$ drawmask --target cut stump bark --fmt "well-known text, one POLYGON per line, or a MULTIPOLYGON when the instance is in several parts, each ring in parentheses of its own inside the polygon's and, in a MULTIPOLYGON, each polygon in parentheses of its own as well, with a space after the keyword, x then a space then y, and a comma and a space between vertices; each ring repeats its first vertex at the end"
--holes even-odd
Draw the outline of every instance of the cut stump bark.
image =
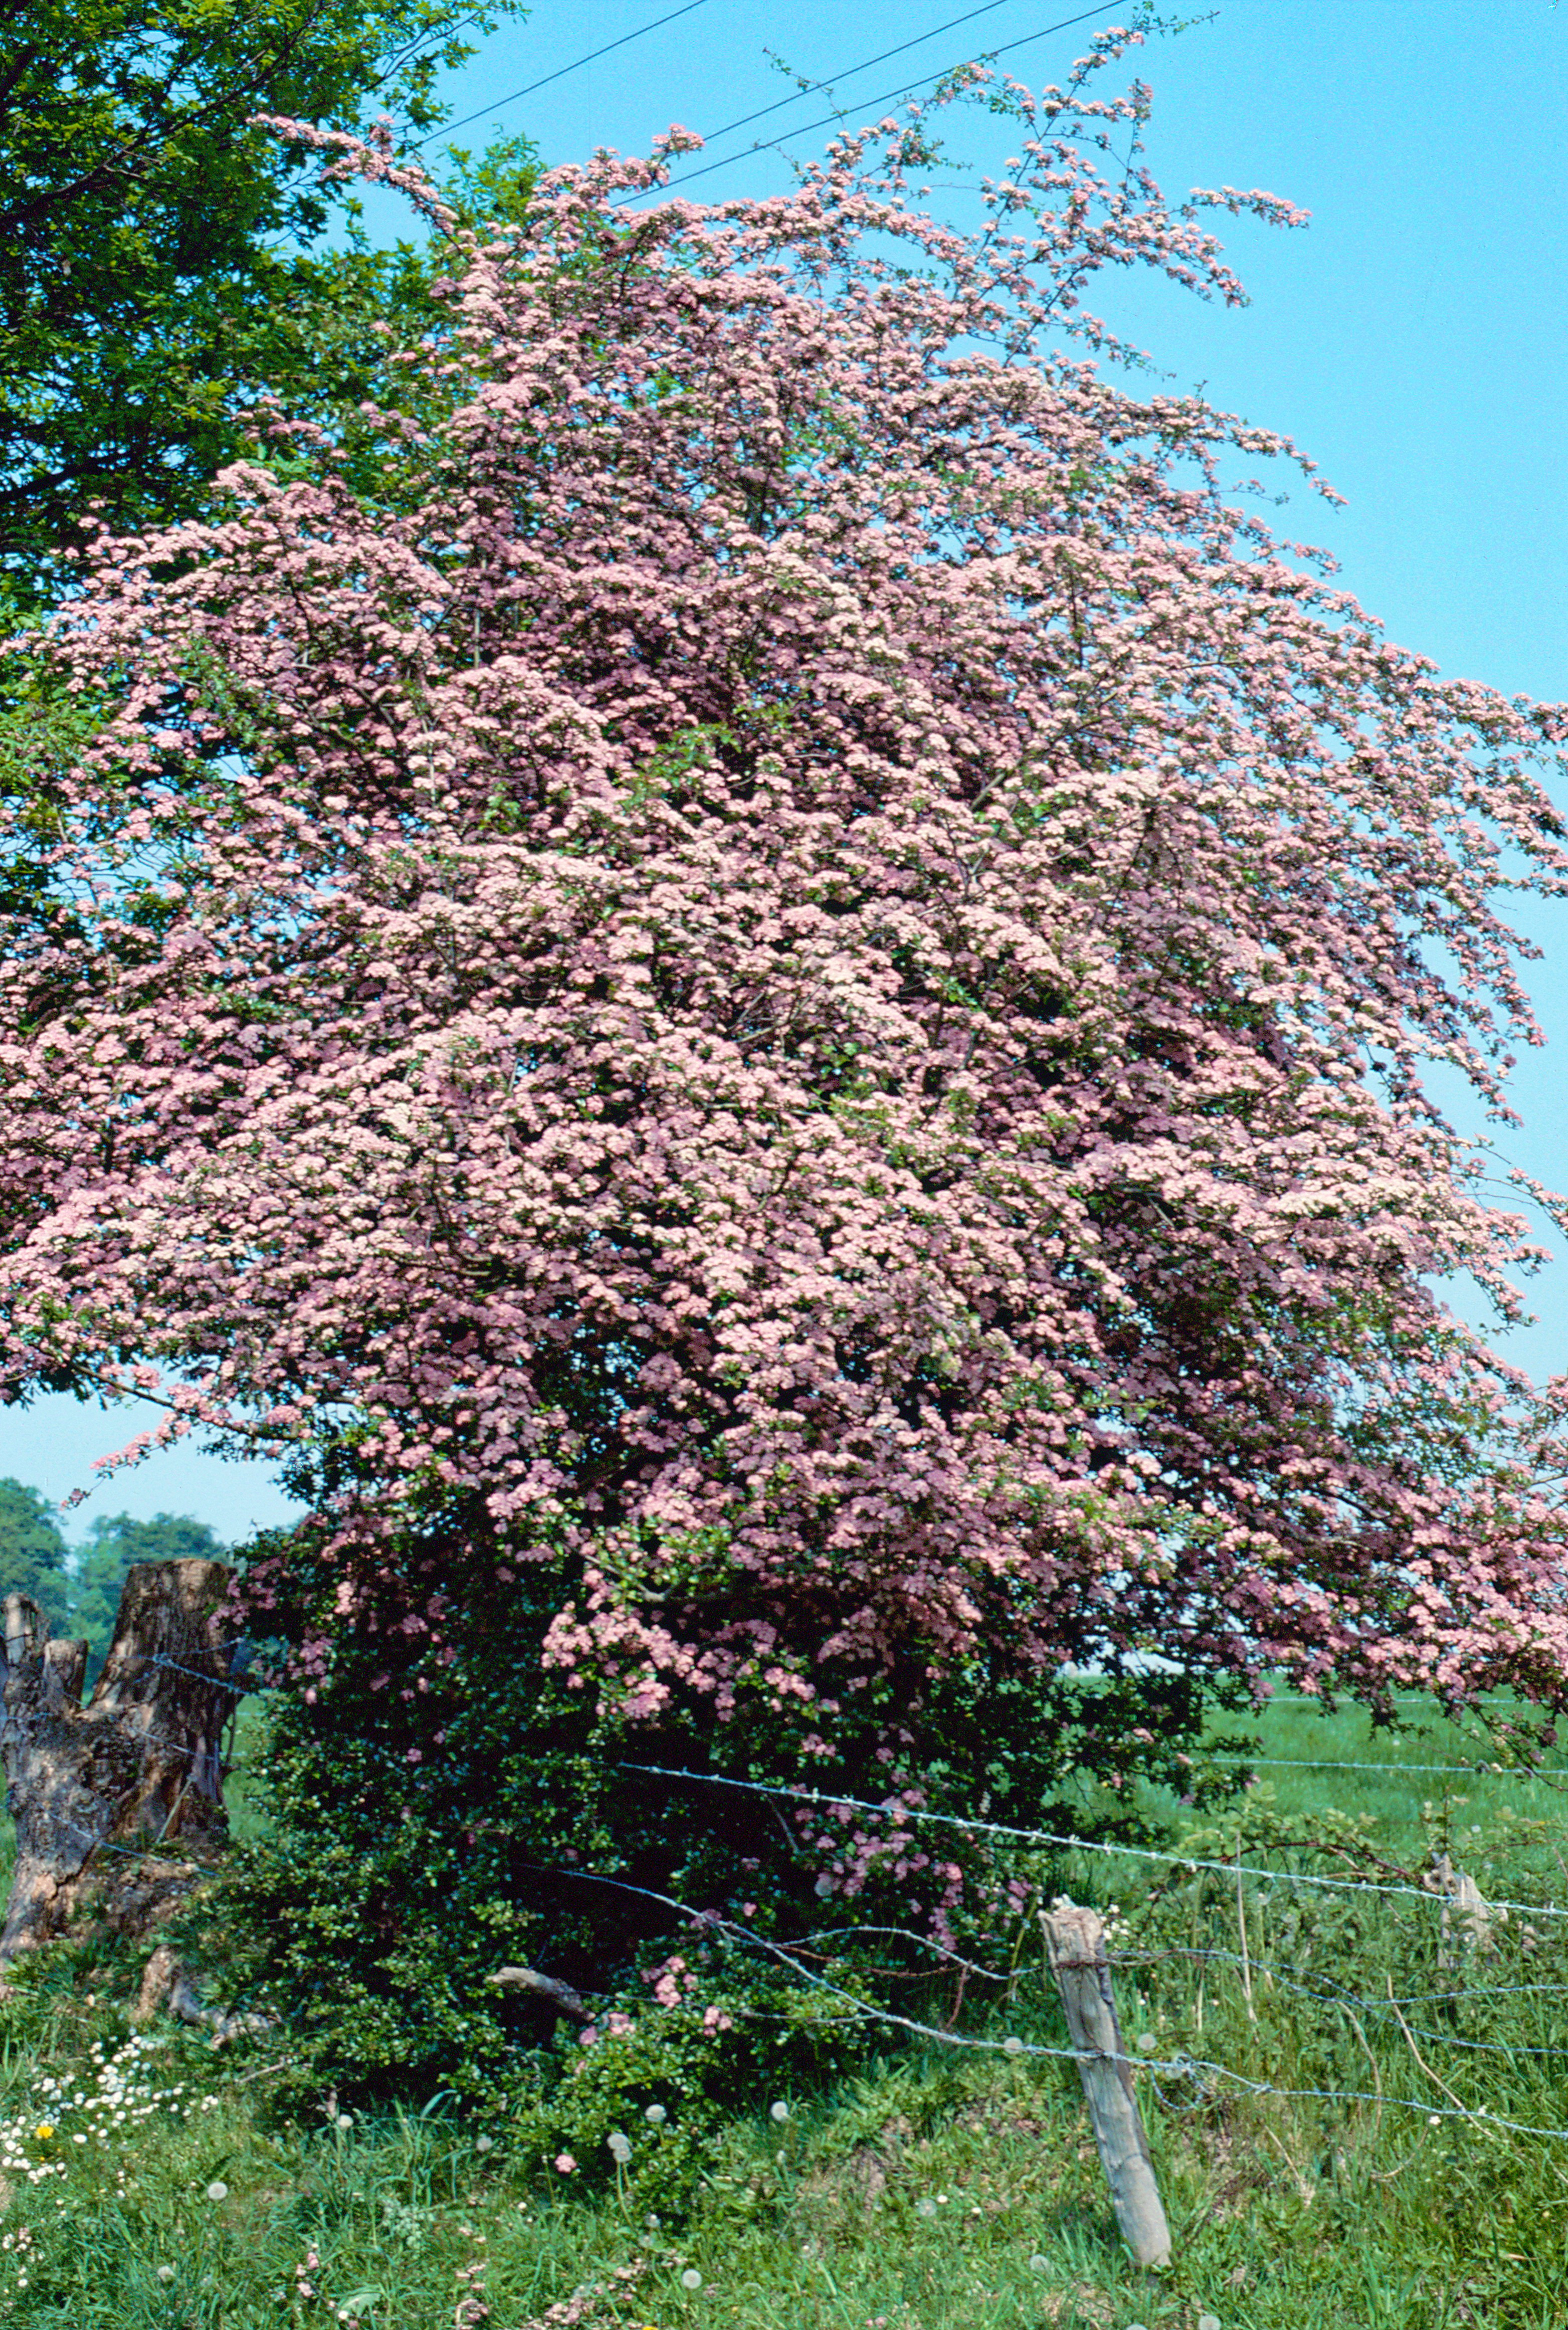
POLYGON ((227 1821, 222 1796, 222 1738, 233 1698, 221 1617, 231 1573, 218 1562, 189 1559, 133 1566, 126 1580, 110 1649, 90 1701, 81 1705, 88 1644, 48 1639, 38 1607, 24 1596, 6 1596, 0 1755, 16 1827, 16 1863, 0 1943, 2 1964, 61 1936, 86 1911, 113 1932, 136 1937, 150 1931, 190 1891, 226 1842, 227 1821))

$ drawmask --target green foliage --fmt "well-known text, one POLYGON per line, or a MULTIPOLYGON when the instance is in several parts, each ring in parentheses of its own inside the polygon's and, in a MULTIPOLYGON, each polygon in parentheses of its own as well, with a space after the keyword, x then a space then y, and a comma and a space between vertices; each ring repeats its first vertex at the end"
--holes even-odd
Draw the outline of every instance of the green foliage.
POLYGON ((767 2095, 778 2126, 789 2125, 790 2094, 820 2090, 864 2066, 876 2032, 854 2003, 873 1994, 855 1960, 827 1961, 836 1991, 811 1988, 777 1962, 751 1956, 698 1928, 696 1937, 610 1999, 595 2000, 595 2022, 585 2032, 561 2030, 551 2056, 533 2055, 514 2082, 510 2144, 518 2166, 566 2175, 578 2192, 613 2191, 620 2209, 636 2223, 650 2211, 674 2221, 690 2209, 707 2177, 725 2126, 767 2095), (655 1984, 676 2003, 661 2003, 655 1984))
POLYGON ((89 1681, 96 1680, 111 1640, 125 1577, 132 1564, 192 1558, 220 1559, 225 1549, 211 1528, 191 1517, 160 1513, 146 1521, 124 1514, 95 1517, 80 1547, 70 1557, 69 1624, 73 1637, 86 1637, 90 1645, 89 1681))
POLYGON ((17 1592, 30 1596, 40 1607, 52 1628, 58 1631, 64 1622, 67 1607, 67 1546, 54 1516, 54 1509, 40 1492, 13 1479, 0 1480, 0 1596, 17 1592))
MULTIPOLYGON (((294 2097, 334 2080, 356 2100, 408 2095, 426 2100, 443 2089, 493 2107, 505 2091, 514 2054, 487 1975, 518 1953, 516 1914, 450 1862, 432 1872, 421 1863, 422 1824, 400 1823, 395 1779, 392 1779, 392 1809, 385 1824, 362 1816, 357 1838, 341 1813, 307 1835, 293 1826, 253 1842, 237 1854, 223 1925, 222 1988, 237 2003, 285 2013, 298 2042, 283 2092, 294 2097)), ((289 1811, 299 1813, 305 1802, 290 1785, 298 1767, 285 1747, 280 1776, 289 1811)), ((345 1785, 356 1792, 363 1774, 350 1768, 345 1785)))
POLYGON ((319 189, 314 158, 251 122, 260 113, 348 128, 385 111, 420 129, 439 121, 436 75, 463 59, 514 0, 473 12, 451 0, 267 0, 242 11, 203 0, 24 0, 9 13, 0 96, 0 556, 23 596, 52 587, 59 551, 77 539, 90 506, 118 527, 143 526, 195 507, 213 469, 238 450, 242 410, 260 390, 308 391, 311 403, 352 397, 361 369, 354 355, 386 270, 364 253, 313 259, 338 198, 319 189))
MULTIPOLYGON (((459 1665, 426 1670, 417 1634, 366 1632, 344 1648, 329 1675, 276 1706, 263 1758, 269 1776, 269 1829, 239 1856, 227 1895, 223 1951, 231 1996, 280 2014, 294 2033, 298 2080, 334 2080, 357 2098, 427 2097, 442 2088, 494 2105, 506 2089, 519 2038, 546 2039, 550 2022, 509 2002, 486 1980, 503 1963, 536 1955, 543 1965, 568 1968, 580 1954, 584 1920, 515 1881, 519 1864, 559 1865, 591 1831, 596 1781, 586 1712, 562 1691, 518 1700, 515 1674, 536 1675, 547 1603, 524 1590, 513 1601, 458 1596, 451 1618, 466 1653, 459 1665)), ((309 1634, 309 1602, 276 1611, 275 1624, 309 1634)), ((297 1582, 311 1568, 303 1539, 289 1566, 297 1582)), ((269 1574, 264 1549, 252 1557, 251 1582, 269 1574)), ((430 1577, 431 1595, 452 1593, 455 1579, 430 1577)), ((335 1586, 330 1572, 314 1580, 323 1597, 335 1586)))
MULTIPOLYGON (((818 1742, 784 1738, 764 1711, 627 1721, 542 1660, 545 1632, 568 1589, 561 1565, 543 1557, 496 1571, 481 1533, 448 1521, 386 1562, 383 1548, 352 1577, 308 1529, 252 1550, 246 1577, 256 1629, 271 1628, 295 1678, 277 1701, 268 1751, 269 1825, 237 1863, 222 1954, 234 2002, 276 2013, 290 2031, 295 2077, 369 2099, 421 2098, 443 2087, 493 2106, 552 2036, 553 2013, 486 1980, 503 1963, 521 1963, 629 2013, 647 2008, 639 1970, 677 1950, 703 1966, 703 2000, 749 2028, 760 2014, 792 2031, 819 2071, 825 2029, 842 2045, 843 2021, 817 2003, 780 2003, 777 1946, 809 1937, 851 1989, 865 1956, 904 1973, 924 1962, 913 1927, 963 1940, 1017 1914, 1007 1857, 984 1837, 901 1831, 880 1813, 838 1818, 833 1792, 876 1804, 915 1783, 930 1808, 1106 1834, 1142 1833, 1134 1780, 1177 1776, 1201 1728, 1204 1701, 1186 1678, 1164 1674, 1063 1675, 1031 1690, 975 1660, 924 1685, 920 1773, 892 1768, 876 1752, 897 1677, 845 1702, 830 1757, 818 1742), (764 1791, 669 1779, 640 1765, 822 1791, 823 1805, 785 1804, 764 1791), (709 1921, 694 1956, 693 1916, 709 1921)), ((717 2070, 704 2090, 716 2108, 733 2100, 730 2074, 717 2070)), ((610 2070, 597 2069, 578 2093, 596 2097, 610 2070)), ((678 2018, 658 2042, 684 2046, 678 2018)))

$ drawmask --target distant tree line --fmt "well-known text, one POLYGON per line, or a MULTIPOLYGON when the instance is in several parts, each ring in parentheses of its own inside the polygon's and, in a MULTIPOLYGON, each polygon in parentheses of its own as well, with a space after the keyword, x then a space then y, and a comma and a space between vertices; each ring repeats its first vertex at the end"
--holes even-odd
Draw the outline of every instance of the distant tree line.
POLYGON ((134 1563, 222 1556, 224 1548, 210 1526, 187 1515, 159 1513, 146 1520, 125 1513, 94 1518, 81 1544, 72 1547, 61 1530, 53 1505, 38 1491, 11 1477, 0 1481, 0 1597, 18 1591, 33 1598, 47 1617, 52 1634, 90 1643, 89 1678, 95 1679, 109 1648, 126 1574, 134 1563))

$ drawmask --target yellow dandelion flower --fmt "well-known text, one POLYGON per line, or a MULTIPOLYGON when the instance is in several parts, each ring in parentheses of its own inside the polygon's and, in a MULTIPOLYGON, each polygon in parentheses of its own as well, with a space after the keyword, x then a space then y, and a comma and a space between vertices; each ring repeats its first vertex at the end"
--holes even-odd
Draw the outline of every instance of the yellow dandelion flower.
POLYGON ((45 2121, 36 2126, 33 2133, 36 2141, 48 2141, 54 2136, 53 2125, 45 2121))

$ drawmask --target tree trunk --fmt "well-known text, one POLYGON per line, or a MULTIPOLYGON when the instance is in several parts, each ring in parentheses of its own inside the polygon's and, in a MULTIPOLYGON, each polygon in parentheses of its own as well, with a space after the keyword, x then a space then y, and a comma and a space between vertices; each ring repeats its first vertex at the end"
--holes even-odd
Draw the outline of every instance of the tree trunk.
POLYGON ((5 1599, 4 1717, 0 1723, 0 1753, 16 1829, 16 1862, 0 1945, 2 1963, 58 1937, 87 1909, 114 1931, 139 1936, 173 1910, 222 1850, 228 1830, 222 1795, 222 1736, 233 1700, 222 1613, 231 1573, 217 1561, 185 1559, 134 1565, 127 1576, 109 1653, 88 1706, 80 1705, 88 1645, 45 1639, 41 1613, 26 1596, 5 1599))

